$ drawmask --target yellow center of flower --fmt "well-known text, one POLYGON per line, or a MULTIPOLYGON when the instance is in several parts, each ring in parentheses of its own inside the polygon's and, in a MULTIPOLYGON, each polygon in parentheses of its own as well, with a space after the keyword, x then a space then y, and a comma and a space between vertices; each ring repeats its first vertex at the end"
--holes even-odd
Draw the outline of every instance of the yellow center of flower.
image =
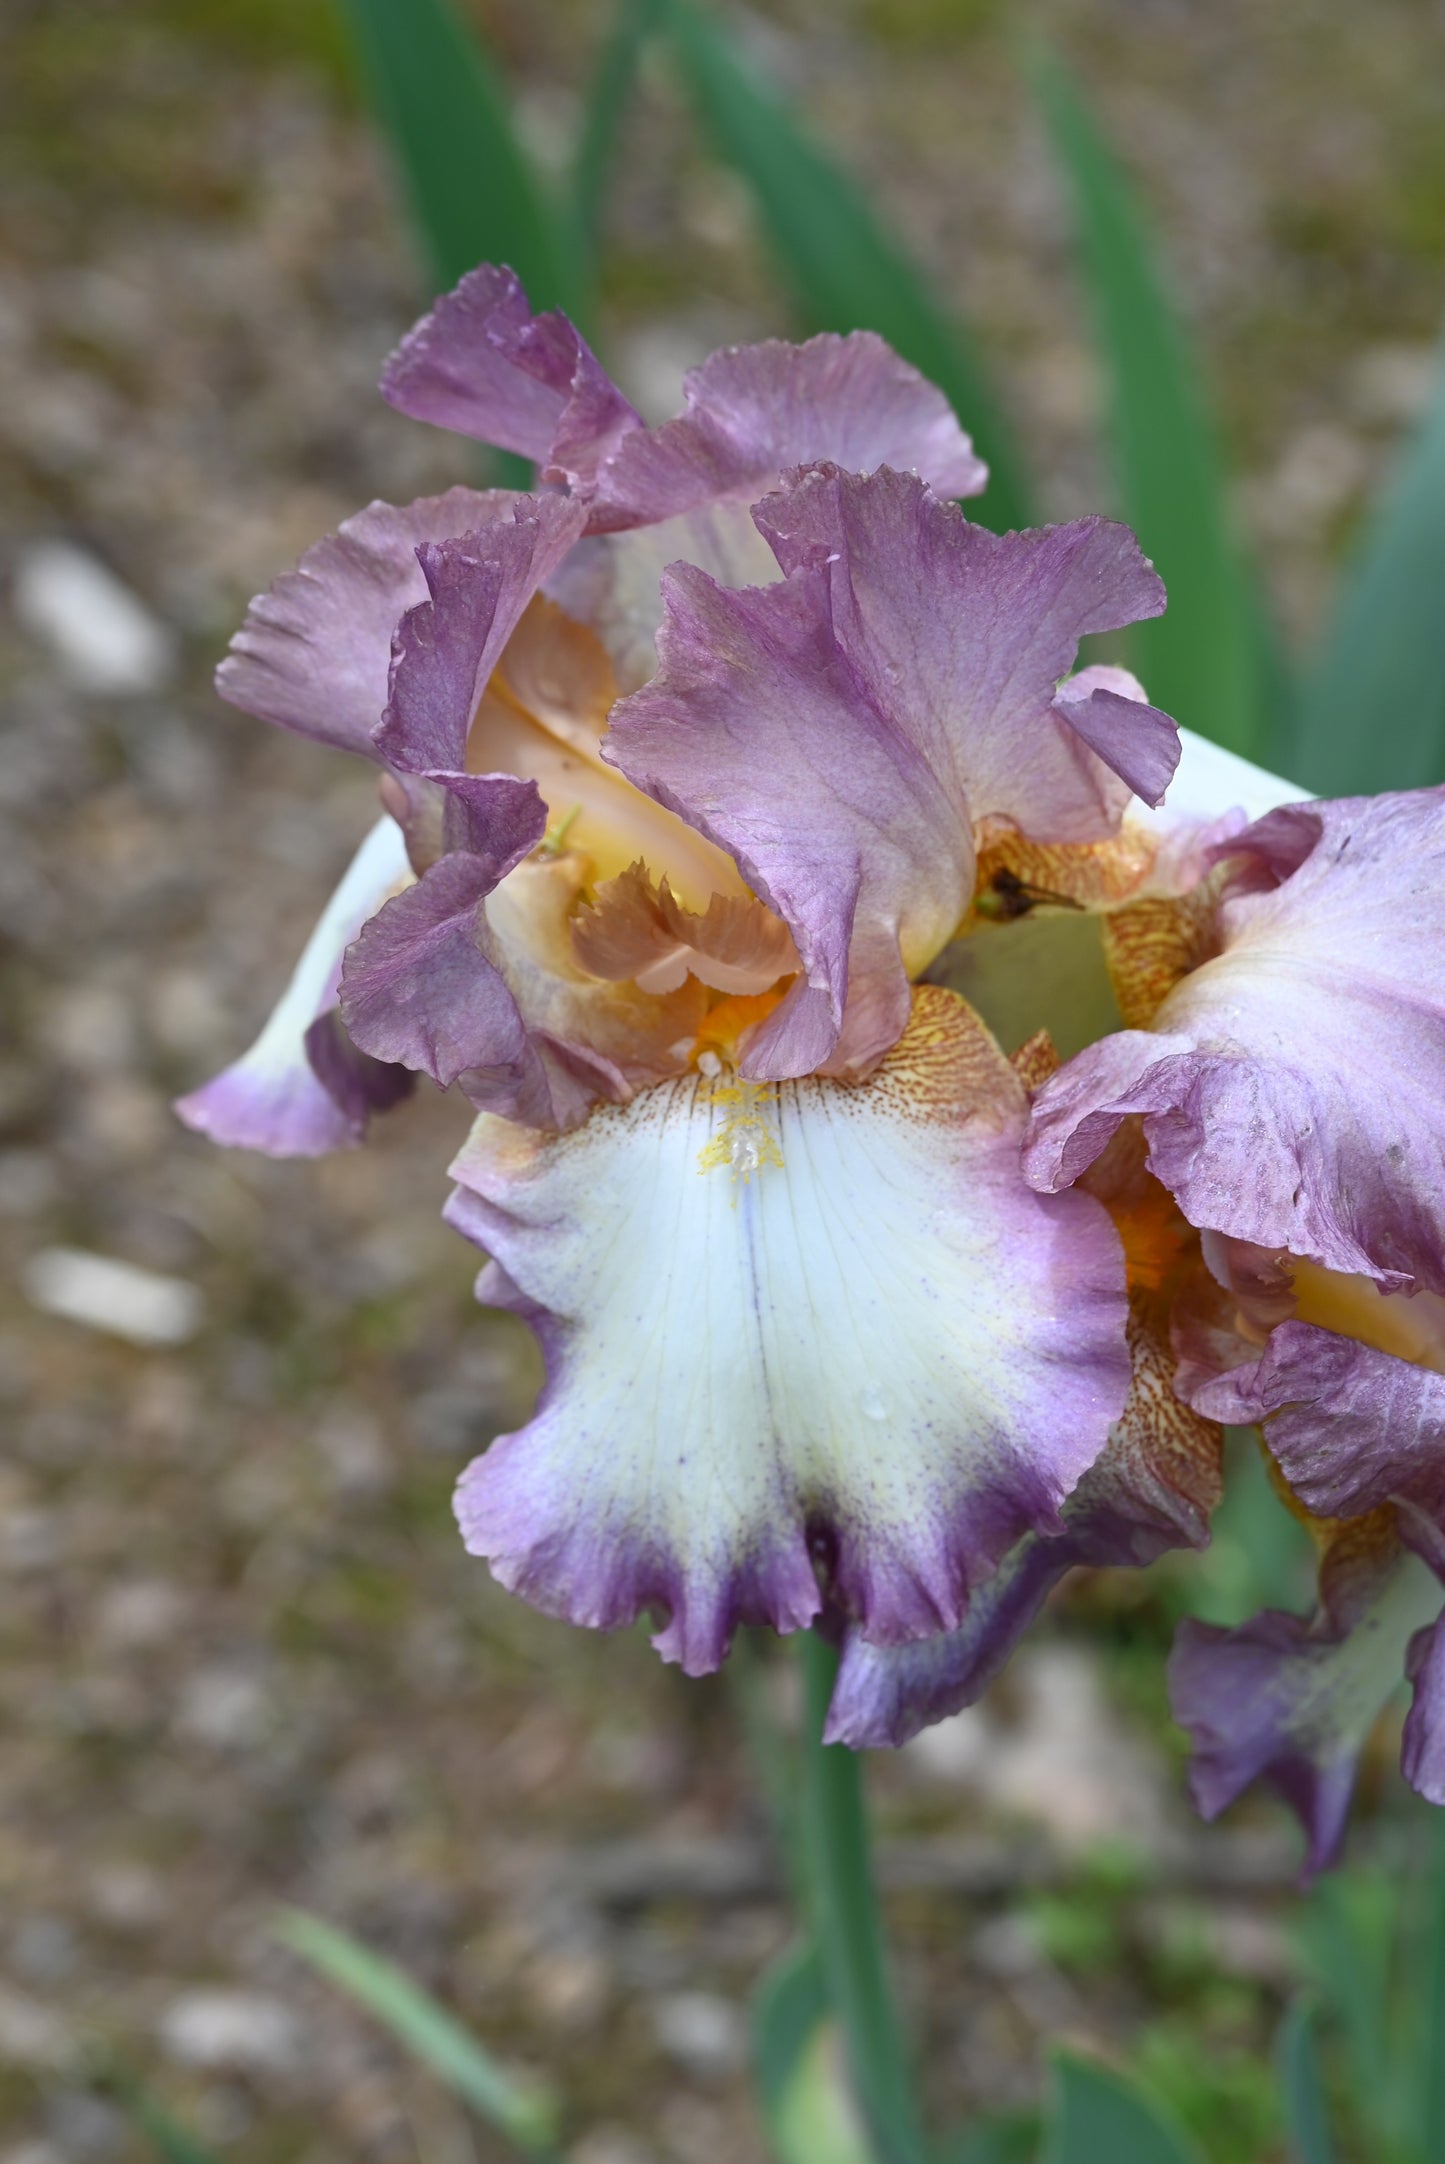
POLYGON ((1290 1258, 1298 1319, 1427 1369, 1445 1373, 1445 1298, 1426 1292, 1382 1296, 1372 1280, 1364 1276, 1328 1271, 1313 1263, 1290 1258))

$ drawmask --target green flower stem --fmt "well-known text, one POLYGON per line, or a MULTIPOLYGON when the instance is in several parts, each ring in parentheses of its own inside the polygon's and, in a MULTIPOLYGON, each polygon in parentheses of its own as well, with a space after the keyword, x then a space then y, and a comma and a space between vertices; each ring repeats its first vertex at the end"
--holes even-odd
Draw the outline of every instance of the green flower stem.
POLYGON ((869 1836, 858 1759, 848 1747, 823 1745, 821 1737, 838 1664, 836 1652, 812 1631, 799 1634, 805 1705, 801 1823, 812 1924, 832 2003, 843 2031, 851 2075, 882 2164, 924 2164, 925 2150, 901 2029, 888 1974, 882 1926, 871 1869, 869 1836))

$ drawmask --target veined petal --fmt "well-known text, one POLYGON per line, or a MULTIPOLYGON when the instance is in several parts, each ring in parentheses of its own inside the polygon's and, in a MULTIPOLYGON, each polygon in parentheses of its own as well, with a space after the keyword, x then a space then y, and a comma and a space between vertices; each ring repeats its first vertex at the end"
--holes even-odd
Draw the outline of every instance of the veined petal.
POLYGON ((904 1647, 870 1645, 856 1629, 847 1630, 824 1740, 863 1748, 903 1744, 922 1729, 976 1701, 995 1679, 1051 1591, 1072 1568, 1148 1564, 1172 1547, 1204 1545, 1220 1488, 1221 1433, 1214 1423, 1185 1408, 1172 1393, 1173 1365, 1164 1313, 1151 1298, 1135 1296, 1128 1326, 1133 1375, 1129 1398, 1102 1454, 1062 1506, 1064 1532, 1025 1534, 991 1577, 974 1592, 959 1629, 904 1647))
POLYGON ((546 590, 569 614, 595 631, 611 659, 620 693, 635 691, 652 676, 657 664, 656 641, 663 614, 662 575, 669 565, 681 561, 700 568, 724 586, 734 588, 771 583, 780 575, 775 557, 755 525, 748 504, 731 500, 709 504, 652 525, 583 537, 549 579, 546 590))
POLYGON ((549 1378, 533 1424, 500 1440, 463 1475, 457 1506, 468 1543, 507 1585, 553 1614, 612 1628, 653 1607, 666 1617, 657 1645, 692 1672, 716 1666, 740 1621, 804 1627, 828 1597, 881 1644, 957 1627, 971 1592, 1027 1528, 1058 1529, 1058 1506, 1102 1448, 1128 1388, 1123 1271, 1117 1238, 1100 1206, 1078 1194, 1069 1213, 1035 1210, 1015 1171, 1023 1087, 963 1002, 925 987, 906 1037, 866 1086, 809 1079, 768 1092, 688 1078, 596 1110, 574 1134, 556 1140, 483 1119, 457 1163, 463 1222, 501 1269, 481 1293, 521 1304, 542 1332, 549 1378))
POLYGON ((763 502, 755 514, 789 576, 780 584, 736 593, 680 565, 667 577, 659 675, 615 710, 605 753, 631 780, 732 853, 753 888, 790 927, 804 966, 801 980, 744 1047, 744 1072, 760 1078, 808 1073, 826 1064, 862 1073, 897 1036, 907 1012, 907 985, 947 944, 973 899, 974 827, 1003 820, 1040 839, 1094 840, 1115 830, 1128 791, 1073 727, 1087 705, 1094 735, 1113 727, 1126 769, 1160 768, 1159 736, 1174 726, 1145 705, 1094 684, 1071 703, 1059 690, 1084 631, 1116 626, 1162 606, 1162 588, 1125 529, 1100 521, 1000 538, 969 524, 914 477, 884 470, 865 480, 821 466, 763 502))
POLYGON ((397 628, 388 704, 374 738, 378 754, 402 772, 432 776, 447 785, 466 770, 468 737, 480 698, 529 602, 578 537, 585 514, 575 499, 554 495, 511 498, 490 522, 453 540, 420 548, 416 555, 429 597, 408 611, 397 628))
POLYGON ((1177 1633, 1168 1676, 1175 1718, 1192 1738, 1191 1787, 1202 1816, 1213 1819, 1258 1778, 1267 1779, 1302 1820, 1308 1840, 1305 1874, 1310 1877, 1333 1861, 1342 1840, 1360 1754, 1375 1719, 1399 1684, 1416 1631, 1437 1621, 1443 1599, 1439 1581, 1421 1560, 1400 1545, 1389 1510, 1339 1527, 1321 1563, 1321 1605, 1312 1619, 1267 1610, 1233 1631, 1186 1620, 1177 1633))
POLYGON ((921 752, 863 697, 830 633, 820 573, 805 572, 769 588, 730 592, 681 564, 666 575, 660 674, 615 710, 604 754, 638 786, 732 855, 752 890, 789 926, 804 973, 773 1017, 754 1032, 745 1052, 744 1073, 766 1078, 812 1074, 830 1058, 841 1034, 855 941, 882 985, 882 1011, 873 1043, 855 1048, 860 1067, 897 1039, 909 1014, 903 944, 919 965, 942 946, 969 904, 974 864, 967 805, 950 776, 938 777, 921 752))
MULTIPOLYGON (((1313 1514, 1324 1517, 1360 1516, 1389 1501, 1405 1501, 1445 1533, 1445 1375, 1416 1365, 1410 1360, 1297 1319, 1274 1328, 1258 1361, 1232 1370, 1219 1384, 1194 1392, 1197 1404, 1228 1397, 1228 1418, 1265 1423, 1269 1448, 1294 1493, 1313 1514)), ((1400 1301, 1407 1330, 1412 1303, 1400 1301)))
POLYGON ((382 394, 398 411, 530 458, 544 469, 543 478, 590 485, 600 465, 641 418, 606 374, 575 327, 560 313, 533 314, 516 274, 501 266, 483 265, 468 274, 411 331, 389 359, 381 383, 382 394))
POLYGON ((884 471, 865 479, 815 464, 759 503, 754 516, 786 573, 807 567, 824 574, 834 634, 875 706, 918 745, 937 772, 954 775, 977 821, 999 817, 1039 840, 1090 841, 1114 831, 1136 779, 1160 794, 1177 763, 1176 724, 1147 705, 1123 671, 1090 669, 1069 680, 1080 637, 1159 615, 1166 604, 1163 584, 1126 526, 1097 517, 999 536, 971 522, 911 476, 884 471))
POLYGON ((625 1098, 634 1086, 679 1071, 704 1016, 706 995, 694 981, 663 997, 598 981, 578 966, 571 943, 571 912, 587 874, 585 861, 572 853, 519 861, 541 837, 545 814, 533 785, 492 776, 491 788, 513 792, 514 821, 509 855, 449 852, 367 924, 347 955, 342 984, 342 1008, 353 1040, 377 1056, 426 1073, 444 1088, 456 1081, 480 1109, 542 1129, 575 1125, 595 1097, 625 1098))
POLYGON ((1081 1054, 1040 1094, 1025 1158, 1031 1180, 1052 1190, 1075 1178, 1126 1114, 1143 1114, 1152 1167, 1195 1225, 1307 1258, 1332 1271, 1367 1274, 1386 1290, 1445 1289, 1445 1129, 1438 1083, 1445 1053, 1445 789, 1276 809, 1215 853, 1238 861, 1218 914, 1220 952, 1184 979, 1161 1005, 1153 1028, 1114 1035, 1081 1054))
POLYGON ((510 492, 456 488, 401 508, 377 500, 307 551, 298 565, 252 602, 215 679, 219 693, 233 705, 295 733, 374 759, 379 755, 373 736, 386 706, 393 634, 405 611, 426 598, 427 586, 415 553, 421 544, 450 539, 508 515, 518 499, 510 492))
POLYGON ((858 474, 884 466, 917 473, 942 496, 975 496, 986 486, 987 470, 940 393, 871 331, 841 336, 826 332, 799 346, 774 340, 717 352, 686 376, 684 414, 655 429, 639 430, 621 444, 600 478, 593 530, 655 522, 721 499, 756 500, 786 469, 823 459, 858 474))
POLYGON ((382 817, 364 841, 314 929, 279 1002, 250 1050, 205 1086, 178 1101, 175 1108, 184 1123, 220 1143, 252 1148, 277 1156, 315 1156, 361 1140, 368 1111, 394 1103, 408 1085, 395 1068, 374 1062, 333 1034, 342 955, 363 924, 412 878, 401 831, 390 817, 382 817))
POLYGON ((507 987, 479 945, 481 903, 496 884, 483 859, 458 850, 440 858, 413 887, 394 897, 366 926, 347 955, 341 988, 343 1013, 354 1040, 377 1056, 428 1074, 443 1088, 474 1069, 517 1082, 528 1051, 525 1029, 507 987))

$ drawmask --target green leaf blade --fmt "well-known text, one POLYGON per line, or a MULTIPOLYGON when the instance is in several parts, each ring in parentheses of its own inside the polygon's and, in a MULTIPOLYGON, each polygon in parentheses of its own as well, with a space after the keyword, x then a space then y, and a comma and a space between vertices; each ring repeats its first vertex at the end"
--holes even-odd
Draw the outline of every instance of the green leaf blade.
POLYGON ((755 1994, 751 2022, 753 2072, 758 2103, 776 2164, 875 2164, 874 2154, 843 2076, 838 2025, 832 2017, 820 1959, 814 1947, 804 1944, 789 1951, 765 1973, 755 1994))
POLYGON ((968 343, 934 298, 922 276, 883 227, 856 183, 810 138, 786 103, 747 66, 719 21, 687 0, 668 0, 667 19, 684 77, 721 157, 739 173, 755 197, 768 238, 811 329, 844 331, 873 328, 946 394, 991 470, 989 488, 969 514, 999 531, 1031 522, 1030 490, 1006 420, 968 343))
POLYGON ((300 1910, 283 1911, 274 1928, 279 1939, 364 2008, 487 2122, 540 2164, 552 2164, 555 2112, 549 2100, 509 2075, 470 2032, 398 1968, 323 1920, 300 1910))
POLYGON ((1061 2051, 1052 2058, 1055 2092, 1043 2164, 1203 2164, 1198 2150, 1146 2092, 1122 2076, 1096 2062, 1061 2051))
POLYGON ((215 2154, 190 2133, 146 2087, 121 2070, 111 2069, 107 2082, 136 2128, 148 2141, 164 2164, 218 2164, 215 2154))
POLYGON ((437 283, 448 288, 479 261, 507 262, 518 274, 535 309, 572 306, 577 282, 568 232, 551 205, 512 126, 508 93, 482 44, 465 26, 448 0, 343 0, 375 107, 388 139, 437 283))
POLYGON ((1328 796, 1425 786, 1445 780, 1445 449, 1445 358, 1444 353, 1430 406, 1405 452, 1348 578, 1319 662, 1310 677, 1301 712, 1295 768, 1307 785, 1328 796))
POLYGON ((595 282, 607 196, 625 119, 645 51, 662 24, 666 0, 620 0, 614 24, 603 46, 587 94, 571 181, 571 216, 574 258, 590 292, 595 282))
POLYGON ((1130 635, 1149 696, 1183 723, 1244 756, 1259 760, 1269 748, 1269 683, 1282 673, 1270 654, 1264 612, 1232 531, 1224 491, 1222 459, 1185 334, 1161 284, 1133 193, 1060 60, 1045 54, 1033 66, 1036 94, 1070 195, 1087 289, 1107 378, 1121 507, 1169 589, 1167 612, 1130 635))
POLYGON ((1300 1995, 1291 2003, 1281 2027, 1276 2047, 1276 2059, 1285 2116, 1296 2164, 1337 2164, 1320 2062, 1314 2006, 1307 1996, 1300 1995))

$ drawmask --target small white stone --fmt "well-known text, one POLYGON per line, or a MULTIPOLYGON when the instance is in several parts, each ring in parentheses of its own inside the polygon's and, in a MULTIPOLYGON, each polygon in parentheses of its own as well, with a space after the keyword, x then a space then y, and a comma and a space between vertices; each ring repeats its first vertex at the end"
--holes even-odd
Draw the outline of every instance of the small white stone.
POLYGON ((32 2069, 61 2067, 74 2050, 74 2035, 64 2017, 0 1981, 0 2063, 32 2069))
POLYGON ((176 1732, 191 1741, 222 1750, 247 1750, 262 1742, 272 1722, 272 1704, 262 1678, 241 1668, 213 1665, 197 1669, 185 1683, 176 1715, 176 1732))
POLYGON ((170 2004, 159 2022, 159 2038, 164 2049, 178 2063, 198 2069, 270 2073, 287 2071, 297 2063, 300 2042, 297 2020, 289 2007, 278 1999, 235 1989, 198 1987, 183 1993, 170 2004))
POLYGON ((660 2046, 678 2063, 697 2076, 711 2078, 732 2074, 742 2065, 746 2052, 745 2024, 737 2005, 717 1994, 699 1991, 679 1991, 660 2001, 655 2009, 655 2027, 660 2046))
POLYGON ((203 1323, 204 1303, 200 1291, 189 1283, 121 1260, 65 1248, 44 1248, 25 1263, 21 1279, 27 1299, 40 1311, 150 1347, 179 1346, 194 1337, 203 1323))
POLYGON ((161 689, 175 673, 176 653, 174 637, 127 586, 96 558, 70 543, 56 540, 36 544, 22 557, 14 578, 13 603, 17 618, 27 631, 48 646, 67 678, 80 689, 103 694, 141 694, 161 689))

